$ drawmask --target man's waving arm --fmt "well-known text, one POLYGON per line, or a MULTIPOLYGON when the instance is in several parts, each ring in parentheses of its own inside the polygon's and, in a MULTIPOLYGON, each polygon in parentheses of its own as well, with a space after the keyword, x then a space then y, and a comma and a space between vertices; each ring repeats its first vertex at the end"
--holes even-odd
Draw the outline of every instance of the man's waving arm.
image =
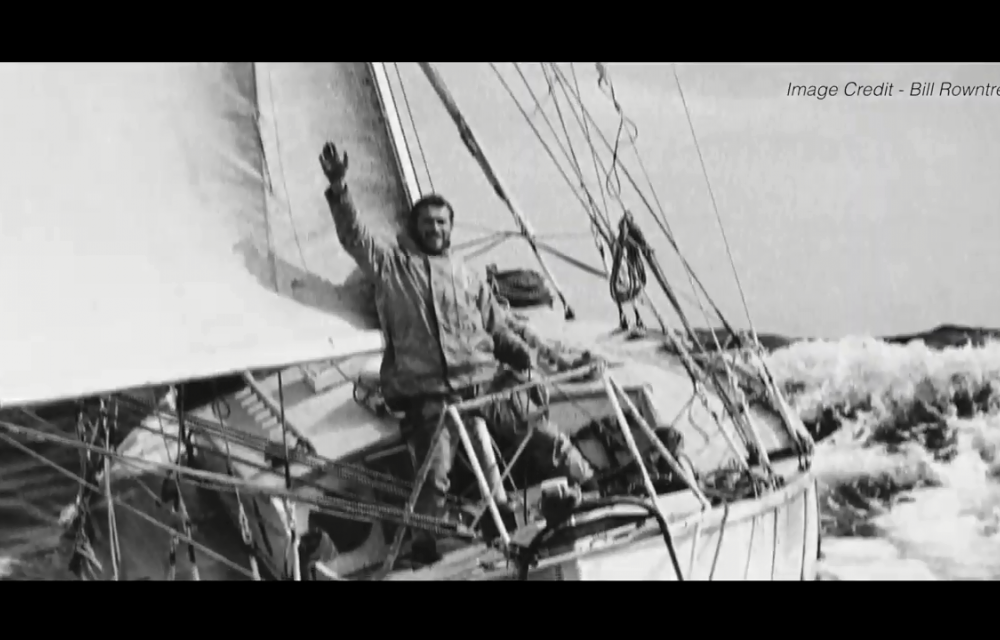
POLYGON ((387 256, 391 249, 372 235, 361 222, 345 181, 348 162, 347 154, 339 155, 335 146, 331 143, 326 143, 319 158, 321 167, 329 182, 330 186, 326 189, 325 194, 334 222, 340 243, 364 271, 373 276, 377 275, 381 272, 387 256))

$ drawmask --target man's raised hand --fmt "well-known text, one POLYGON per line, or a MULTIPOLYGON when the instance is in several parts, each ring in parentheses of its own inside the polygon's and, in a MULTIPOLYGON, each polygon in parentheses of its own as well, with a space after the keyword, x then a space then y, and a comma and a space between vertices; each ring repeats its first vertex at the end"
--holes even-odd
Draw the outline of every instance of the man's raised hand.
POLYGON ((331 185, 338 185, 343 183, 348 167, 348 158, 347 153, 339 154, 334 144, 328 141, 324 146, 322 151, 319 157, 319 161, 323 172, 331 185))

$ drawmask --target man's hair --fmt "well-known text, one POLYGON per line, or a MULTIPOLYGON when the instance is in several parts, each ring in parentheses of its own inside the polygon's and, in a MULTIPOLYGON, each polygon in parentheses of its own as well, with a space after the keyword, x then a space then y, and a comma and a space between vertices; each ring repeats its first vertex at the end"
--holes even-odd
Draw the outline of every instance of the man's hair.
POLYGON ((452 206, 443 196, 436 194, 429 194, 421 198, 413 204, 409 214, 409 220, 411 224, 415 224, 420 212, 434 208, 447 208, 449 214, 450 222, 454 224, 454 211, 452 206))

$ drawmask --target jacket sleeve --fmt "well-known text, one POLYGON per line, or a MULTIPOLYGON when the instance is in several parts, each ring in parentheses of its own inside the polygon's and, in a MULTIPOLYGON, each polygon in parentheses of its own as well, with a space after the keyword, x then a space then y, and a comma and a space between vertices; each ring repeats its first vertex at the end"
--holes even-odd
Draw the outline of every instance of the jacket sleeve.
POLYGON ((478 289, 477 302, 485 331, 496 339, 504 338, 513 333, 511 328, 509 315, 494 294, 488 283, 480 280, 478 289))
POLYGON ((481 283, 479 294, 480 310, 482 314, 484 329, 494 337, 495 351, 503 352, 518 344, 533 349, 556 364, 559 370, 567 370, 578 366, 580 358, 566 352, 562 345, 547 340, 532 330, 528 323, 520 321, 506 310, 498 301, 488 283, 481 283))
POLYGON ((495 353, 502 353, 507 352, 516 347, 531 347, 533 338, 537 341, 537 337, 529 331, 510 314, 495 296, 491 286, 482 280, 479 285, 478 304, 482 319, 484 329, 493 337, 495 345, 495 353))
POLYGON ((391 248, 374 237, 359 220, 359 216, 346 185, 341 188, 330 187, 325 192, 340 243, 364 271, 373 276, 379 275, 382 271, 391 248))

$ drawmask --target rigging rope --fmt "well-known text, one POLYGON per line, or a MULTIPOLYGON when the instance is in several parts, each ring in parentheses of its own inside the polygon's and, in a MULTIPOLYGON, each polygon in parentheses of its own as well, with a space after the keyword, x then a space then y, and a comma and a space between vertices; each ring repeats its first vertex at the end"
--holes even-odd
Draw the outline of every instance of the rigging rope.
MULTIPOLYGON (((602 136, 602 139, 612 152, 612 161, 609 176, 614 177, 618 185, 618 189, 613 189, 610 178, 605 181, 609 190, 614 191, 613 195, 624 208, 624 204, 621 200, 620 178, 618 176, 618 169, 620 166, 655 219, 661 224, 661 228, 666 236, 680 256, 685 266, 689 280, 694 288, 695 282, 693 271, 680 254, 679 249, 670 232, 668 227, 657 217, 656 212, 650 203, 646 200, 638 186, 628 173, 621 161, 619 157, 619 148, 621 145, 621 135, 624 130, 629 129, 629 136, 634 149, 634 140, 638 132, 633 123, 626 117, 614 91, 614 87, 610 84, 605 67, 599 65, 598 70, 600 75, 599 80, 599 85, 606 95, 609 95, 615 107, 616 112, 619 117, 619 125, 618 132, 615 143, 613 145, 602 136)), ((704 347, 694 333, 690 325, 685 318, 682 310, 677 299, 654 259, 651 251, 648 246, 643 245, 643 252, 654 268, 654 271, 664 291, 670 300, 673 307, 680 317, 686 331, 699 350, 704 351, 704 347)), ((543 144, 551 159, 555 162, 563 177, 572 188, 572 184, 568 179, 568 177, 562 167, 555 155, 542 138, 539 132, 532 121, 530 116, 521 108, 519 103, 495 65, 490 64, 495 73, 516 103, 524 116, 528 121, 536 135, 543 144)), ((582 172, 578 160, 576 160, 575 153, 567 152, 561 143, 553 125, 546 116, 546 122, 559 143, 560 148, 568 158, 572 167, 576 170, 578 176, 591 203, 596 205, 592 197, 586 189, 585 183, 582 179, 582 172)), ((736 410, 736 408, 726 394, 726 390, 710 371, 708 376, 713 382, 723 397, 727 408, 735 423, 739 424, 740 416, 736 410)), ((611 286, 617 285, 617 298, 634 298, 638 295, 638 291, 628 291, 627 288, 634 289, 636 287, 623 287, 619 277, 615 279, 611 286)), ((700 378, 696 373, 703 377, 706 373, 694 360, 688 357, 685 363, 690 375, 692 375, 692 380, 696 381, 700 378)), ((586 108, 582 103, 580 96, 577 93, 576 97, 582 112, 582 117, 577 115, 575 107, 571 109, 577 121, 585 127, 588 119, 593 120, 586 108)), ((552 65, 552 68, 560 79, 560 85, 568 101, 570 100, 570 95, 565 78, 557 66, 552 65)), ((534 93, 530 85, 518 66, 514 65, 518 70, 518 72, 535 101, 538 108, 542 107, 541 102, 534 93)), ((626 280, 629 275, 633 276, 629 279, 634 283, 639 282, 639 275, 636 268, 634 267, 626 270, 626 280)), ((662 318, 657 313, 657 317, 663 327, 666 335, 666 328, 662 318)), ((748 425, 748 433, 743 435, 748 435, 753 432, 752 425, 748 425)), ((618 264, 619 276, 622 263, 622 258, 619 258, 618 264)), ((593 214, 587 214, 592 216, 592 220, 598 219, 597 215, 593 214)), ((639 262, 633 259, 630 264, 635 265, 639 262)), ((572 148, 572 140, 568 140, 571 150, 572 148)), ((579 196, 574 187, 573 191, 575 195, 579 196)), ((676 345, 679 350, 683 350, 683 347, 676 345)), ((565 118, 562 121, 565 130, 565 118)), ((550 91, 550 95, 554 95, 554 91, 550 91)), ((589 210, 589 206, 585 206, 585 210, 589 210)), ((628 246, 623 242, 622 247, 628 246)), ((628 216, 627 209, 624 214, 628 216)), ((702 307, 703 313, 705 313, 703 305, 702 307)), ((620 308, 620 316, 623 315, 620 308)), ((595 165, 596 163, 596 153, 595 155, 595 165)), ((592 148, 592 152, 596 151, 592 148)), ((549 79, 546 74, 546 79, 549 79)))
MULTIPOLYGON (((111 562, 114 580, 118 581, 120 577, 121 554, 113 499, 111 469, 111 461, 109 457, 103 456, 103 470, 105 485, 105 494, 107 505, 108 529, 111 562)), ((101 418, 106 448, 112 450, 112 441, 115 435, 109 426, 105 399, 101 398, 100 403, 101 418)), ((115 421, 117 421, 117 404, 115 410, 115 421)))
MULTIPOLYGON (((276 473, 273 466, 250 460, 234 455, 227 456, 233 463, 259 472, 265 474, 272 474, 276 473)), ((297 482, 302 487, 323 490, 324 488, 321 484, 302 479, 297 482)), ((212 455, 222 457, 224 462, 227 458, 224 452, 216 451, 209 447, 204 450, 204 455, 212 455)), ((403 496, 409 495, 409 489, 397 489, 385 492, 403 496)), ((226 435, 216 435, 222 439, 227 449, 232 439, 226 435)), ((377 484, 373 484, 374 488, 385 491, 385 487, 381 487, 377 484)), ((206 486, 196 481, 193 483, 197 486, 206 486)), ((237 438, 236 442, 242 446, 249 446, 240 442, 237 438)), ((166 437, 176 440, 176 436, 168 435, 166 437)), ((315 469, 323 470, 323 467, 312 467, 315 469)), ((235 478, 236 476, 229 472, 229 476, 235 478)), ((402 481, 397 479, 401 485, 406 485, 402 481)), ((236 485, 234 491, 238 490, 240 485, 236 485)), ((131 464, 128 460, 121 460, 126 463, 131 464)), ((230 430, 230 434, 239 432, 230 430)), ((142 424, 136 427, 142 429, 142 424)), ((259 448, 253 450, 260 452, 259 448)), ((205 435, 212 435, 209 432, 205 435)), ((223 487, 224 490, 229 487, 223 487)), ((213 486, 214 489, 219 489, 213 486)))
MULTIPOLYGON (((697 296, 700 291, 726 330, 733 336, 736 332, 709 294, 706 288, 684 256, 664 216, 659 216, 625 165, 618 159, 618 166, 662 232, 679 259, 695 294, 695 298, 701 307, 701 299, 697 296)), ((560 87, 570 104, 571 111, 580 126, 584 127, 588 121, 594 128, 598 136, 609 151, 613 150, 613 146, 603 133, 593 117, 583 103, 582 94, 570 87, 565 75, 557 65, 552 64, 553 71, 559 79, 560 87), (573 106, 573 101, 580 107, 580 115, 573 106), (575 100, 570 101, 571 94, 575 100)), ((603 169, 603 164, 596 155, 595 157, 603 169)), ((711 331, 711 322, 707 322, 711 331)))
MULTIPOLYGON (((596 224, 594 219, 599 210, 587 190, 586 185, 577 168, 577 174, 583 192, 587 195, 586 199, 580 195, 578 188, 572 181, 568 175, 552 149, 534 123, 531 116, 520 103, 513 91, 494 63, 490 63, 492 70, 543 147, 571 191, 583 207, 586 214, 591 220, 591 224, 596 224)), ((528 88, 538 108, 542 108, 540 103, 528 84, 527 80, 518 67, 518 72, 528 88)), ((539 112, 554 134, 554 130, 543 110, 539 112)), ((556 142, 563 154, 569 156, 557 136, 556 142)), ((603 237, 607 238, 606 232, 598 226, 603 237)))
POLYGON ((712 206, 717 221, 727 254, 752 334, 755 344, 759 345, 758 337, 752 319, 748 303, 738 272, 721 216, 702 151, 694 128, 693 121, 677 71, 676 64, 672 64, 673 75, 684 110, 686 117, 712 206))
MULTIPOLYGON (((553 86, 549 83, 549 92, 553 99, 552 101, 565 136, 565 146, 543 108, 541 103, 524 73, 518 63, 514 63, 515 69, 536 105, 538 111, 558 144, 560 149, 572 168, 579 182, 580 189, 586 196, 587 203, 584 205, 592 224, 597 228, 605 242, 609 242, 612 229, 610 217, 607 211, 598 206, 587 186, 583 172, 574 150, 572 141, 565 124, 553 86)), ((548 84, 549 79, 543 66, 543 76, 548 84)), ((541 135, 536 131, 536 136, 541 140, 541 135)), ((515 97, 514 102, 519 104, 515 97)))
MULTIPOLYGON (((593 164, 598 187, 604 206, 604 210, 607 211, 608 207, 606 195, 604 187, 600 180, 601 175, 598 165, 598 156, 596 147, 593 143, 590 134, 589 127, 584 120, 582 128, 587 145, 591 152, 591 157, 593 164)), ((575 65, 571 64, 570 68, 578 94, 580 93, 579 86, 575 65)), ((546 78, 550 85, 550 91, 554 91, 554 82, 546 72, 546 78)), ((559 111, 560 120, 564 122, 563 127, 565 132, 566 128, 561 111, 559 111)), ((543 63, 543 70, 545 68, 543 63)))
POLYGON ((626 127, 632 130, 627 134, 630 140, 630 146, 634 145, 638 135, 638 128, 631 120, 626 117, 622 108, 617 99, 613 84, 609 81, 607 69, 604 63, 596 62, 596 66, 598 74, 598 87, 610 98, 619 117, 619 122, 615 137, 615 141, 612 153, 611 171, 606 180, 606 187, 612 192, 611 181, 612 175, 615 180, 614 192, 618 198, 621 194, 621 181, 618 172, 619 159, 618 155, 622 134, 626 127))
MULTIPOLYGON (((164 502, 169 503, 174 514, 180 518, 184 535, 189 539, 193 537, 193 525, 182 492, 180 471, 174 471, 173 476, 173 490, 169 489, 169 481, 164 481, 164 502)), ((178 467, 182 468, 182 445, 187 455, 183 458, 187 464, 193 463, 194 455, 193 445, 185 420, 185 395, 182 389, 174 389, 173 396, 176 400, 176 412, 178 424, 178 435, 177 452, 175 457, 178 467)), ((176 579, 176 554, 181 540, 175 534, 171 539, 169 553, 169 571, 168 580, 172 581, 176 579)), ((197 563, 194 545, 188 544, 188 560, 191 567, 191 576, 194 581, 200 581, 200 573, 197 563)))
MULTIPOLYGON (((495 234, 490 238, 485 238, 486 242, 482 242, 483 246, 473 251, 468 252, 464 257, 468 260, 490 252, 491 251, 513 237, 520 237, 520 233, 504 232, 495 234)), ((467 243, 471 245, 472 243, 467 243)))
MULTIPOLYGON (((568 160, 580 181, 580 188, 586 196, 585 201, 568 177, 560 162, 532 120, 532 116, 527 113, 495 66, 491 63, 494 72, 543 146, 564 179, 584 208, 591 222, 595 243, 605 269, 604 277, 609 277, 609 269, 604 246, 614 247, 607 213, 600 208, 587 187, 580 164, 573 149, 572 140, 557 99, 554 103, 567 144, 563 144, 554 126, 545 113, 542 102, 535 93, 520 67, 515 62, 515 67, 521 79, 536 105, 535 114, 540 112, 564 157, 568 160)), ((611 295, 618 305, 620 324, 623 329, 628 329, 628 323, 619 299, 629 298, 632 303, 637 329, 643 329, 643 323, 637 306, 633 300, 641 294, 631 295, 623 289, 620 277, 618 282, 612 281, 612 286, 618 289, 617 294, 611 295)), ((599 157, 591 139, 586 118, 581 118, 570 103, 571 110, 589 143, 595 170, 600 176, 599 157)), ((629 120, 615 97, 614 100, 620 121, 619 136, 622 130, 628 129, 632 147, 638 132, 634 124, 629 120)), ((643 290, 641 302, 651 307, 665 334, 667 330, 665 321, 648 299, 643 290)), ((542 71, 549 85, 549 97, 554 96, 554 83, 560 81, 551 77, 543 63, 542 71)), ((617 157, 617 142, 615 148, 615 161, 605 175, 606 183, 613 176, 620 161, 617 157)), ((628 279, 635 283, 638 279, 636 263, 633 259, 626 274, 630 273, 632 277, 628 279)), ((625 212, 625 207, 619 188, 614 195, 625 212)), ((565 87, 561 87, 565 98, 571 102, 569 93, 565 87)), ((569 257, 546 248, 565 260, 569 257)), ((602 90, 613 92, 613 86, 609 89, 602 87, 602 90)), ((601 198, 605 199, 603 187, 601 188, 601 198)), ((568 260, 578 266, 577 261, 568 260)), ((605 78, 606 85, 611 82, 605 78)), ((599 179, 598 188, 602 187, 599 179)), ((587 268, 588 273, 594 271, 587 268)), ((580 107, 585 110, 581 102, 580 107)), ((575 66, 573 72, 575 77, 575 66)))
MULTIPOLYGON (((238 521, 242 542, 249 561, 253 581, 260 581, 261 579, 257 558, 258 550, 255 543, 247 514, 243 502, 243 498, 238 487, 234 491, 238 509, 238 521)), ((228 406, 221 398, 217 398, 212 405, 213 414, 218 418, 220 430, 225 428, 225 419, 228 415, 224 409, 228 410, 228 406)), ((232 455, 229 438, 223 438, 225 446, 225 455, 226 469, 229 476, 236 477, 232 464, 232 455)))
MULTIPOLYGON (((749 454, 759 456, 758 445, 759 439, 753 426, 749 421, 748 413, 742 413, 731 397, 729 391, 722 383, 714 370, 702 368, 683 343, 670 333, 664 334, 680 355, 682 364, 696 387, 704 379, 711 381, 733 423, 743 440, 749 454)), ((632 228, 635 243, 641 250, 643 257, 650 266, 661 288, 677 314, 687 334, 704 354, 704 346, 700 344, 677 299, 669 282, 663 273, 640 229, 632 223, 630 214, 626 213, 626 221, 632 228)), ((708 408, 707 399, 702 399, 708 408)), ((719 422, 720 430, 723 423, 719 422)))
MULTIPOLYGON (((97 487, 98 477, 96 459, 88 449, 84 448, 80 450, 80 477, 86 479, 86 484, 80 484, 75 504, 75 514, 71 526, 74 538, 74 547, 69 566, 70 571, 81 580, 93 580, 98 578, 103 568, 94 551, 92 542, 96 533, 93 524, 91 509, 92 497, 101 490, 97 487)), ((80 444, 86 446, 88 441, 92 447, 97 441, 99 433, 89 418, 86 404, 79 400, 77 409, 76 434, 80 444)))
MULTIPOLYGON (((283 498, 314 506, 318 511, 339 517, 367 522, 382 520, 398 523, 402 521, 401 512, 398 508, 358 502, 330 496, 316 496, 298 495, 289 491, 269 486, 260 486, 250 481, 233 478, 228 475, 186 467, 175 464, 153 463, 162 470, 172 475, 176 473, 185 475, 192 485, 215 491, 233 491, 237 486, 247 493, 275 498, 283 498)), ((148 471, 150 460, 128 456, 94 445, 90 445, 58 435, 0 420, 0 428, 12 433, 57 443, 101 455, 108 455, 118 462, 148 471)), ((447 523, 431 517, 412 514, 411 525, 449 535, 456 535, 455 529, 447 523)))
MULTIPOLYGON (((555 95, 555 84, 543 62, 541 68, 550 92, 554 97, 553 101, 560 124, 566 139, 579 175, 588 197, 594 208, 603 212, 604 216, 604 222, 608 230, 612 228, 605 189, 600 179, 600 173, 597 166, 596 151, 590 140, 588 128, 584 127, 583 132, 591 153, 591 158, 594 165, 597 186, 603 205, 603 209, 599 209, 590 192, 586 189, 582 168, 573 151, 572 140, 558 99, 555 95)), ((597 237, 601 227, 591 219, 591 229, 594 236, 595 244, 605 269, 606 274, 610 274, 604 245, 609 244, 607 237, 597 237), (601 242, 602 238, 605 242, 601 242)), ((575 67, 570 65, 573 72, 575 81, 575 67)), ((636 314, 638 319, 638 310, 636 314)))
MULTIPOLYGON (((804 429, 799 428, 789 410, 768 365, 762 356, 763 352, 747 299, 739 274, 726 231, 705 162, 694 126, 694 121, 687 103, 675 63, 671 67, 691 135, 708 192, 726 251, 747 320, 759 367, 759 372, 770 392, 776 409, 786 427, 799 444, 801 453, 807 456, 812 447, 812 439, 804 429)), ((740 400, 746 406, 746 400, 739 385, 736 381, 736 375, 728 364, 723 360, 729 380, 735 389, 741 393, 740 400)), ((738 348, 747 346, 741 335, 736 333, 723 318, 721 311, 716 306, 716 311, 731 336, 736 338, 738 348)), ((712 335, 720 351, 718 338, 713 330, 712 335)), ((803 459, 803 464, 808 463, 803 459)))
MULTIPOLYGON (((292 449, 291 456, 294 463, 306 465, 317 471, 326 471, 343 480, 355 481, 391 494, 401 496, 409 495, 409 488, 404 482, 393 476, 359 466, 332 460, 309 452, 303 449, 292 449)), ((189 416, 188 423, 195 426, 207 435, 222 438, 240 445, 258 453, 267 453, 272 447, 269 438, 230 428, 220 429, 210 422, 189 416)), ((154 413, 160 419, 160 430, 166 446, 168 437, 162 425, 163 411, 129 396, 121 396, 121 401, 127 406, 131 405, 154 413)), ((261 471, 273 471, 271 466, 233 457, 239 464, 252 467, 261 471)), ((140 423, 135 428, 146 430, 153 430, 140 423)), ((210 456, 214 452, 210 449, 204 452, 210 456)), ((172 413, 166 417, 175 417, 172 413)))
MULTIPOLYGON (((608 276, 610 270, 605 249, 612 244, 613 228, 605 199, 603 208, 599 206, 589 189, 581 166, 574 151, 572 139, 570 135, 552 83, 542 64, 542 73, 548 85, 548 93, 553 97, 552 101, 565 138, 565 148, 554 126, 542 108, 539 100, 519 65, 515 62, 515 67, 522 81, 541 113, 549 130, 559 144, 560 148, 574 170, 580 185, 580 189, 586 197, 585 209, 588 215, 592 237, 605 271, 604 276, 608 276)), ((598 187, 604 199, 604 192, 598 179, 598 187)))
MULTIPOLYGON (((285 519, 286 535, 288 539, 288 547, 286 553, 286 563, 292 566, 286 566, 286 574, 290 574, 291 579, 295 581, 301 581, 301 567, 299 559, 299 544, 298 529, 293 501, 286 497, 282 501, 285 513, 285 519)), ((292 493, 291 461, 288 442, 288 435, 289 427, 286 420, 285 413, 283 378, 281 371, 277 373, 279 417, 284 455, 284 470, 285 488, 287 492, 292 493)))
MULTIPOLYGON (((393 62, 405 108, 407 112, 410 123, 426 175, 431 192, 435 191, 433 180, 427 156, 424 150, 418 128, 416 124, 414 115, 409 102, 402 74, 400 70, 398 62, 393 62)), ((411 165, 414 164, 412 155, 407 145, 407 151, 411 165)))
MULTIPOLYGON (((589 148, 597 179, 597 183, 604 206, 603 210, 598 207, 586 184, 581 167, 573 149, 572 140, 557 98, 554 103, 569 150, 570 160, 575 168, 583 189, 590 203, 596 211, 603 211, 604 216, 603 220, 591 215, 591 226, 596 247, 601 258, 602 264, 605 268, 605 277, 610 279, 610 271, 605 246, 614 249, 611 227, 610 216, 607 210, 607 200, 601 179, 600 158, 591 138, 586 119, 581 119, 572 103, 569 92, 560 83, 560 87, 572 114, 583 132, 589 148)), ((554 85, 559 82, 557 78, 551 77, 544 63, 542 67, 543 74, 549 86, 549 92, 554 95, 554 85)), ((622 330, 628 330, 628 323, 621 304, 618 303, 620 326, 622 330)), ((637 330, 645 329, 637 306, 633 302, 632 306, 635 317, 637 330)), ((666 327, 663 319, 643 294, 645 303, 652 307, 662 329, 666 332, 666 327)), ((623 212, 627 210, 619 189, 613 195, 623 212)), ((522 78, 529 92, 538 105, 538 100, 523 74, 522 78)), ((559 137, 546 117, 546 123, 558 141, 559 137)), ((605 182, 610 181, 610 171, 605 174, 605 182)), ((584 108, 579 99, 580 108, 584 108)))
MULTIPOLYGON (((90 482, 85 478, 71 472, 28 447, 5 433, 0 432, 0 440, 15 448, 58 473, 70 479, 83 489, 94 492, 101 491, 98 486, 90 482)), ((113 498, 115 505, 136 516, 155 527, 172 535, 183 535, 175 529, 163 523, 144 512, 126 503, 118 498, 113 498)), ((252 578, 247 570, 207 547, 188 537, 184 536, 184 541, 195 546, 207 556, 235 571, 252 578)), ((0 422, 0 426, 8 427, 13 426, 18 426, 0 422)), ((56 440, 65 444, 67 440, 56 440)), ((35 432, 36 436, 45 432, 35 432)), ((145 461, 138 460, 143 465, 145 461)))
MULTIPOLYGON (((605 246, 614 247, 608 212, 599 206, 587 186, 582 168, 574 150, 572 141, 557 98, 553 101, 565 139, 565 146, 551 121, 545 113, 541 102, 518 63, 513 63, 517 72, 536 105, 535 113, 540 113, 553 136, 559 148, 575 173, 580 187, 573 184, 560 162, 510 87, 494 64, 490 63, 495 74, 546 151, 562 177, 583 207, 590 221, 593 238, 605 271, 602 275, 611 282, 612 296, 618 307, 621 330, 628 330, 628 322, 623 309, 623 304, 633 301, 642 290, 633 293, 622 288, 622 283, 617 276, 611 273, 614 267, 609 268, 605 246)), ((543 64, 542 71, 549 88, 548 96, 555 97, 554 85, 543 64)), ((637 329, 645 328, 637 307, 633 305, 637 329)), ((633 264, 628 270, 626 277, 637 275, 633 264)), ((605 194, 602 188, 601 195, 603 200, 605 194)))
MULTIPOLYGON (((759 350, 761 348, 747 300, 725 229, 703 155, 690 112, 677 71, 676 64, 672 64, 672 71, 685 114, 715 216, 746 315, 755 347, 759 350)), ((733 370, 724 356, 722 361, 730 385, 747 418, 747 425, 766 472, 771 476, 771 470, 766 449, 763 444, 751 417, 745 396, 733 370)), ((709 327, 717 348, 721 354, 722 348, 714 328, 709 327)), ((794 427, 786 425, 793 433, 793 438, 796 434, 794 427)), ((769 372, 765 372, 767 379, 771 383, 769 372)), ((776 397, 776 402, 781 403, 780 397, 776 397)), ((730 336, 736 335, 730 328, 730 336)), ((774 392, 779 393, 775 387, 774 392)))
MULTIPOLYGON (((605 272, 596 274, 610 279, 610 273, 605 246, 612 246, 610 220, 607 211, 601 209, 588 189, 582 169, 574 151, 571 139, 557 99, 553 100, 566 140, 564 146, 554 126, 545 112, 541 101, 535 93, 519 65, 514 62, 514 67, 535 103, 536 108, 533 114, 529 115, 495 65, 490 63, 492 69, 543 147, 571 191, 583 207, 585 213, 590 221, 591 234, 605 272), (534 114, 540 114, 555 139, 556 143, 576 174, 579 184, 579 189, 574 185, 533 120, 534 114)), ((546 245, 545 250, 579 267, 579 261, 574 260, 546 245)), ((542 70, 548 84, 548 97, 555 98, 554 87, 543 66, 542 70)), ((620 326, 627 329, 627 320, 619 303, 620 326)), ((643 324, 636 308, 635 314, 637 326, 643 324)), ((588 271, 592 271, 589 267, 583 267, 588 271)))

